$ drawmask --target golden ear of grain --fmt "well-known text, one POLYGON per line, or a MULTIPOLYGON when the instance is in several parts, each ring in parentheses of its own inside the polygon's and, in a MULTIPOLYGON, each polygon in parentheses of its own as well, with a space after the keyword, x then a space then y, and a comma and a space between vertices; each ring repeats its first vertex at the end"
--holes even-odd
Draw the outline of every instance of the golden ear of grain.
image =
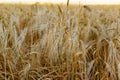
POLYGON ((88 10, 88 11, 92 11, 91 10, 89 6, 84 5, 84 8, 88 10))
POLYGON ((88 77, 89 76, 91 71, 92 71, 92 70, 95 60, 93 60, 88 63, 87 72, 88 77))
POLYGON ((59 12, 62 14, 63 13, 61 7, 58 5, 59 12))
POLYGON ((67 0, 67 6, 69 6, 69 0, 67 0))
POLYGON ((21 48, 21 46, 27 34, 28 27, 27 29, 27 27, 23 29, 19 37, 17 37, 17 43, 19 48, 21 48))

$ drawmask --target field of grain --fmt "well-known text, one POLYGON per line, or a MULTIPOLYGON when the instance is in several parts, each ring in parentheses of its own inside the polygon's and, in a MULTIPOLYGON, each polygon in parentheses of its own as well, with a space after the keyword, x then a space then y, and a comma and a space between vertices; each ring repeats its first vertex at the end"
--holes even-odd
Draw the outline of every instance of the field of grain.
POLYGON ((51 4, 40 4, 35 4, 30 5, 20 4, 0 4, 0 80, 120 80, 120 23, 120 9, 119 5, 111 5, 113 6, 103 5, 73 5, 51 4))

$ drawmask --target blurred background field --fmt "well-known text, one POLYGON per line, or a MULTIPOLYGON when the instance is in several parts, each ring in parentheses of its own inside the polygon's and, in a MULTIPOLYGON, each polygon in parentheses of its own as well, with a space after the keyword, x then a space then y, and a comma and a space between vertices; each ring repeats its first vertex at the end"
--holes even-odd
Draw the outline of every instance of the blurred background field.
POLYGON ((0 4, 0 80, 120 80, 120 31, 120 9, 119 5, 73 5, 51 4, 41 4, 37 3, 32 5, 24 4, 0 4))

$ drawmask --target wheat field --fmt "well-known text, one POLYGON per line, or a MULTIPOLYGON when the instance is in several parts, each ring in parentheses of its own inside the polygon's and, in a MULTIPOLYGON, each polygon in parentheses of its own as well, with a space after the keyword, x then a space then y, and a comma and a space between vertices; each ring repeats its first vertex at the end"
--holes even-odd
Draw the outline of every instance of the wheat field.
POLYGON ((36 3, 31 5, 25 4, 0 4, 0 80, 120 80, 120 24, 120 9, 119 5, 80 5, 74 5, 52 4, 40 4, 36 3))

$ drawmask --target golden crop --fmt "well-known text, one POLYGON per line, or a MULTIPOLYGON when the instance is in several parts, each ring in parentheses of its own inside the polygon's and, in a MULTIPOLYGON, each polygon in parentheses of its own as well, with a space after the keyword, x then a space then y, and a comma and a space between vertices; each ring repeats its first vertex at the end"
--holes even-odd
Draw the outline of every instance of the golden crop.
POLYGON ((0 80, 119 80, 120 78, 120 31, 120 9, 119 5, 76 5, 48 4, 35 4, 31 5, 19 4, 0 4, 0 80))

